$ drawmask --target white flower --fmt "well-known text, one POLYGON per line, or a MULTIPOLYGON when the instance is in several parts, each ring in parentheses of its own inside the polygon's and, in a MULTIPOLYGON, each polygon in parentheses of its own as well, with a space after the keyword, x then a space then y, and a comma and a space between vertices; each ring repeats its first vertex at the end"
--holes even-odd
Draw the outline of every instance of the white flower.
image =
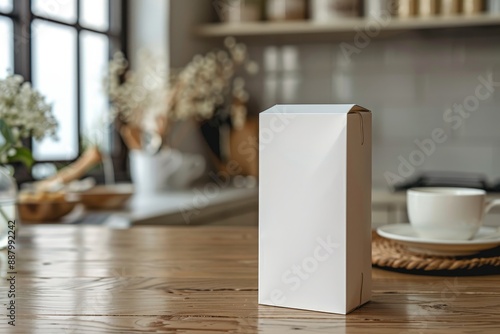
POLYGON ((168 116, 175 119, 184 119, 188 118, 209 119, 220 113, 223 116, 229 114, 237 126, 241 127, 246 117, 246 108, 242 107, 231 110, 235 99, 240 103, 247 102, 249 95, 245 88, 245 83, 243 79, 236 76, 237 70, 241 68, 251 74, 255 74, 258 70, 258 65, 248 59, 246 46, 242 44, 237 44, 234 38, 228 37, 224 43, 227 49, 210 52, 205 56, 196 55, 190 63, 172 79, 171 85, 177 93, 173 95, 169 103, 170 107, 168 116))
MULTIPOLYGON (((0 81, 0 117, 9 127, 12 133, 16 147, 22 147, 21 140, 31 137, 40 140, 47 136, 55 136, 57 126, 57 122, 52 112, 52 106, 46 103, 44 97, 37 91, 32 88, 30 83, 24 81, 23 77, 19 75, 12 75, 0 81)), ((7 152, 12 156, 12 151, 7 152)), ((5 160, 5 155, 0 159, 5 160)))
POLYGON ((246 103, 249 95, 245 89, 245 80, 235 77, 239 68, 253 75, 259 69, 256 64, 248 59, 246 45, 236 43, 235 38, 227 38, 224 43, 228 50, 216 50, 203 55, 195 55, 191 62, 180 71, 174 73, 168 79, 164 61, 159 61, 146 52, 139 53, 140 61, 137 70, 133 72, 128 69, 128 63, 121 52, 115 55, 109 65, 109 76, 105 81, 106 88, 113 106, 112 114, 124 121, 142 127, 142 121, 154 115, 158 115, 175 120, 184 120, 189 118, 202 119, 209 119, 219 115, 225 116, 229 115, 237 118, 236 123, 240 124, 245 121, 246 111, 241 108, 236 112, 230 112, 235 99, 242 103, 246 103))
POLYGON ((141 127, 144 120, 152 114, 165 114, 167 109, 166 96, 167 94, 166 87, 168 72, 163 59, 155 58, 152 54, 142 49, 138 54, 139 61, 137 70, 133 71, 129 70, 127 61, 122 53, 116 53, 113 57, 109 64, 109 76, 105 79, 104 83, 111 102, 113 106, 112 112, 115 117, 119 117, 123 121, 141 127))

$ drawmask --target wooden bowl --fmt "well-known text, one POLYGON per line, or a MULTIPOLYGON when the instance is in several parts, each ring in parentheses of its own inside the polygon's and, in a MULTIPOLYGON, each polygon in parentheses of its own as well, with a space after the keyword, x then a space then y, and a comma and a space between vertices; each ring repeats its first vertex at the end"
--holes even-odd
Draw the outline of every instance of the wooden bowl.
POLYGON ((124 205, 133 194, 133 186, 130 184, 117 184, 113 185, 102 185, 96 186, 87 191, 80 193, 80 199, 81 201, 87 209, 117 209, 123 207, 124 205))
POLYGON ((17 204, 19 216, 22 221, 37 222, 50 222, 58 220, 72 211, 78 203, 78 201, 72 200, 59 200, 57 201, 28 201, 18 202, 17 204))

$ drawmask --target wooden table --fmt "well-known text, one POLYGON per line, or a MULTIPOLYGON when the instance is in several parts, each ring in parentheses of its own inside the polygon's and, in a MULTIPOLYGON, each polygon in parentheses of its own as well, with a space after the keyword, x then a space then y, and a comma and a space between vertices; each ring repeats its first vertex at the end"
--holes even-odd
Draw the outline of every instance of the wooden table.
MULTIPOLYGON (((346 316, 264 306, 257 306, 257 229, 253 227, 205 226, 167 227, 138 227, 126 230, 114 230, 98 227, 48 226, 24 226, 17 238, 16 259, 16 327, 7 325, 6 308, 9 282, 2 278, 0 285, 0 333, 174 333, 197 333, 201 332, 224 333, 289 333, 295 330, 307 333, 421 333, 498 333, 500 328, 500 277, 431 277, 400 274, 373 269, 373 299, 368 305, 346 316)), ((6 273, 6 251, 2 251, 0 263, 2 275, 6 273)))

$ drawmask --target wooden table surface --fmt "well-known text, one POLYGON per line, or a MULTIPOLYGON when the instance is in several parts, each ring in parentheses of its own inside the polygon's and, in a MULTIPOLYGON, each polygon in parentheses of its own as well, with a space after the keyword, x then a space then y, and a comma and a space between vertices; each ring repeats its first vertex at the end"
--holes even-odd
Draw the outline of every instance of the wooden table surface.
MULTIPOLYGON (((24 226, 17 238, 15 297, 16 313, 16 328, 8 325, 7 311, 9 282, 2 278, 0 285, 0 333, 205 333, 289 333, 295 330, 317 333, 500 333, 500 276, 472 277, 438 277, 418 276, 373 270, 373 297, 371 302, 355 312, 345 316, 257 305, 257 227, 204 226, 170 227, 138 227, 126 230, 113 230, 100 227, 76 226, 24 226)), ((7 271, 6 252, 0 253, 0 273, 5 276, 7 271)))

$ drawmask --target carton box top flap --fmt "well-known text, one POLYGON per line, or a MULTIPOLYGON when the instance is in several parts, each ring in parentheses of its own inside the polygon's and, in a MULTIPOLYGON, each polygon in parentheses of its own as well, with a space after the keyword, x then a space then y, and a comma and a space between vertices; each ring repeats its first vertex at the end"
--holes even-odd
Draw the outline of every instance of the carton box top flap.
POLYGON ((292 105, 276 105, 262 112, 266 114, 333 114, 345 114, 357 112, 370 112, 369 110, 358 105, 352 104, 302 104, 296 104, 292 105))

